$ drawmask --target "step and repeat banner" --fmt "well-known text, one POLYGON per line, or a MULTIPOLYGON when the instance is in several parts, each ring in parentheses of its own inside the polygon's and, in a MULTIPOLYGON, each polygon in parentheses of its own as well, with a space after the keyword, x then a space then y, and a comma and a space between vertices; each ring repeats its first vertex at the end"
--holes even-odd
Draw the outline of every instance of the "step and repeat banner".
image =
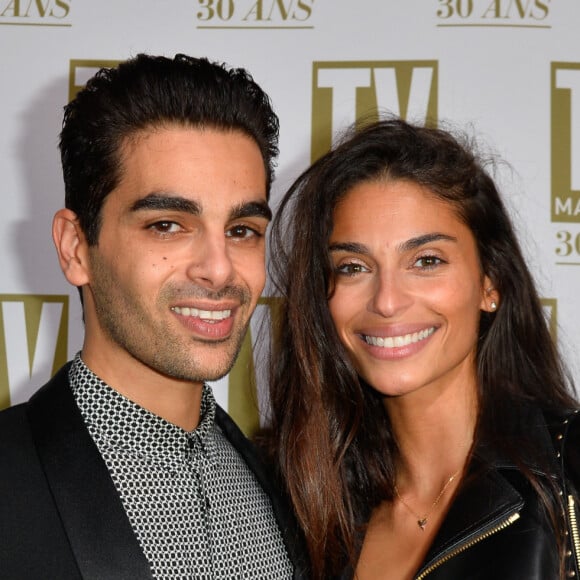
MULTIPOLYGON (((280 156, 273 194, 273 205, 299 172, 330 147, 337 133, 359 117, 390 112, 419 123, 429 119, 442 126, 464 130, 476 137, 482 149, 498 159, 496 175, 518 229, 526 255, 539 285, 551 326, 578 382, 580 378, 580 89, 580 1, 574 0, 138 0, 0 0, 0 317, 0 408, 25 400, 81 347, 83 334, 81 310, 76 290, 67 285, 60 271, 50 237, 51 219, 64 197, 57 146, 63 106, 96 70, 142 52, 171 56, 181 52, 247 68, 270 95, 281 122, 280 156)), ((255 373, 255 322, 234 371, 214 386, 218 400, 248 432, 257 424, 255 373)), ((264 295, 258 308, 262 314, 272 311, 276 299, 264 295)))

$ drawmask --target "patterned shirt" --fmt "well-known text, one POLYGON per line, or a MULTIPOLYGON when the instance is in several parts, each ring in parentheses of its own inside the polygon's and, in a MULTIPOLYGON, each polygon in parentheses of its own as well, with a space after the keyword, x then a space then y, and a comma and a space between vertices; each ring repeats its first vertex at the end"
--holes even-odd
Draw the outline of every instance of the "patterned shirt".
POLYGON ((214 422, 216 404, 210 387, 206 385, 203 390, 200 423, 194 431, 187 432, 137 405, 110 387, 89 370, 77 354, 70 371, 70 380, 75 399, 90 433, 106 464, 136 536, 150 565, 153 576, 156 580, 265 579, 291 579, 293 570, 267 496, 242 458, 214 422))

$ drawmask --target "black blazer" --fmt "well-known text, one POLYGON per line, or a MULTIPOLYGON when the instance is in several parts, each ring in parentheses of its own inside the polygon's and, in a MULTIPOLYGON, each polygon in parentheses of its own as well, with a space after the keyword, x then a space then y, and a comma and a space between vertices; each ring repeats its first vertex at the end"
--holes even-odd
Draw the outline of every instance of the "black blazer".
MULTIPOLYGON (((12 407, 0 413, 0 579, 7 580, 145 580, 152 578, 148 563, 138 543, 106 466, 86 428, 69 386, 68 375, 70 363, 64 367, 26 403, 12 407)), ((291 512, 272 484, 267 470, 261 462, 254 448, 224 411, 218 407, 215 420, 228 439, 244 458, 269 496, 289 554, 295 566, 295 580, 306 578, 304 549, 291 512)))

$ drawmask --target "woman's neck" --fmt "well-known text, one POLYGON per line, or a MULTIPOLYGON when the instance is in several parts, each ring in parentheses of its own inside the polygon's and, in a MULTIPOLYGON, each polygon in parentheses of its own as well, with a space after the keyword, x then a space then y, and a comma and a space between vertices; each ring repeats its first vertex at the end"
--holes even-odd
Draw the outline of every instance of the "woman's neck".
POLYGON ((440 389, 436 392, 416 392, 398 397, 392 397, 385 400, 385 405, 390 418, 394 436, 400 453, 397 468, 397 484, 399 489, 413 489, 416 496, 428 498, 433 496, 434 490, 438 492, 451 476, 463 470, 473 442, 478 409, 476 381, 469 382, 450 388, 440 389))

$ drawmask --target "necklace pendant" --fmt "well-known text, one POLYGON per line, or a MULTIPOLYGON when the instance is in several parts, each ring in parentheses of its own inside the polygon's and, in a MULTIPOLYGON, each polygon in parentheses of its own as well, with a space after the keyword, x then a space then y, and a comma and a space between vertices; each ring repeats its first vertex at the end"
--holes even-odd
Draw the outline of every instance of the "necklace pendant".
POLYGON ((421 530, 424 531, 427 524, 427 518, 423 518, 416 521, 421 530))

